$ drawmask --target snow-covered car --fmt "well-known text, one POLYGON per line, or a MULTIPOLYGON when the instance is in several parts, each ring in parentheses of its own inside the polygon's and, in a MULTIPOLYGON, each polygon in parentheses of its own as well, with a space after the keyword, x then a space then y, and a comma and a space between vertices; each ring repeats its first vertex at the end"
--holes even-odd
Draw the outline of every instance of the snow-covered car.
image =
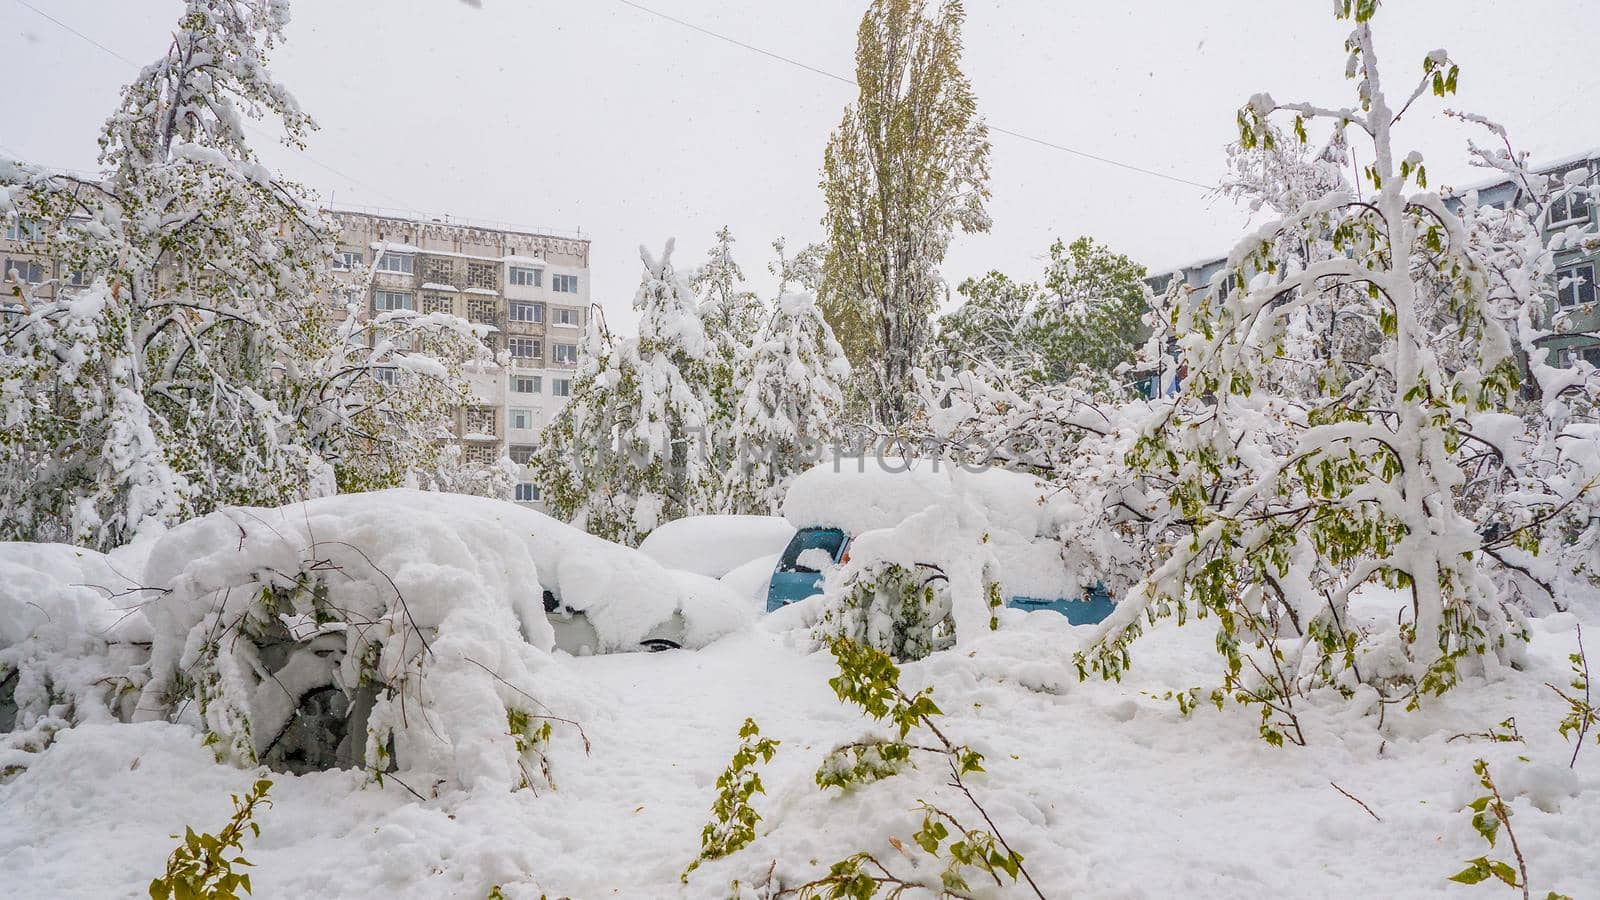
POLYGON ((784 517, 749 515, 704 515, 678 519, 659 526, 640 543, 638 550, 666 567, 718 579, 751 561, 783 552, 796 530, 784 517))
POLYGON ((275 509, 229 508, 175 527, 156 543, 145 567, 143 583, 161 591, 145 610, 155 636, 149 672, 140 700, 140 716, 157 719, 198 712, 218 754, 294 772, 335 767, 414 767, 461 784, 481 777, 518 783, 533 737, 502 741, 508 724, 544 714, 534 696, 552 690, 551 651, 586 654, 699 647, 750 622, 755 612, 717 579, 666 569, 643 553, 590 535, 537 512, 497 500, 409 489, 326 497, 275 509), (454 748, 476 742, 495 745, 465 761, 454 748))
MULTIPOLYGON (((822 592, 824 571, 848 559, 852 540, 868 532, 896 527, 912 516, 950 499, 956 489, 950 465, 926 460, 881 460, 852 458, 818 464, 794 479, 784 501, 784 516, 796 530, 770 575, 766 607, 768 613, 822 592)), ((1032 476, 996 468, 956 473, 963 491, 987 512, 991 525, 990 547, 1000 565, 1010 607, 1027 611, 1048 610, 1063 614, 1073 625, 1101 622, 1116 605, 1101 583, 1068 570, 1056 542, 1047 536, 1049 518, 1040 483, 1032 476)))

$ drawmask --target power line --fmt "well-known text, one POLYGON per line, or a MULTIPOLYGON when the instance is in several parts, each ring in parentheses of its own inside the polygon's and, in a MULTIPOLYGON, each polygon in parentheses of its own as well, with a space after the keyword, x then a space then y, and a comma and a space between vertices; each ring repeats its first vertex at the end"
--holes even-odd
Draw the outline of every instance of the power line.
MULTIPOLYGON (((854 87, 858 86, 854 80, 748 43, 645 6, 633 0, 615 0, 620 4, 707 36, 807 71, 854 87)), ((989 130, 1038 145, 1130 171, 1210 191, 1215 187, 1181 177, 1070 147, 999 126, 989 125, 989 130)))
MULTIPOLYGON (((31 11, 103 52, 137 69, 143 70, 143 66, 67 23, 45 12, 26 0, 14 0, 17 4, 31 11)), ((339 177, 352 184, 373 192, 380 196, 400 202, 399 198, 322 162, 303 150, 292 150, 302 159, 339 177)), ((246 121, 242 123, 246 129, 261 137, 276 141, 277 136, 246 121)))

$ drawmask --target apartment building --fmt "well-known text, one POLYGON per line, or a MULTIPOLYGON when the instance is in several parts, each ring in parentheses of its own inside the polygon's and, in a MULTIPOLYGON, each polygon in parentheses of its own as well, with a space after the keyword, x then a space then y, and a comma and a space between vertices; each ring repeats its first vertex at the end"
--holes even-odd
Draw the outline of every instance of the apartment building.
MULTIPOLYGON (((1553 200, 1544 227, 1546 245, 1555 245, 1556 297, 1552 310, 1555 332, 1540 342, 1553 350, 1552 363, 1566 368, 1579 357, 1600 368, 1600 295, 1595 278, 1600 267, 1600 241, 1593 232, 1600 209, 1600 148, 1538 166, 1537 173, 1560 177, 1567 188, 1553 200), (1575 240, 1571 236, 1586 232, 1589 237, 1575 240), (1589 188, 1587 196, 1580 188, 1589 188)), ((1469 195, 1476 194, 1478 204, 1504 209, 1527 200, 1523 187, 1504 177, 1445 191, 1445 204, 1457 210, 1469 195)), ((1174 278, 1181 278, 1194 290, 1207 290, 1224 265, 1225 258, 1211 258, 1151 276, 1146 281, 1157 294, 1165 292, 1174 278)))
MULTIPOLYGON (((457 413, 456 435, 469 459, 489 464, 505 455, 524 467, 536 451, 539 434, 571 396, 579 348, 590 311, 589 241, 579 236, 488 225, 457 219, 411 218, 375 209, 337 208, 330 212, 340 231, 334 268, 343 296, 330 302, 345 302, 354 294, 361 315, 396 309, 450 313, 494 328, 485 341, 500 363, 468 374, 472 403, 457 413)), ((518 503, 539 504, 539 490, 524 469, 514 494, 518 503)))
MULTIPOLYGON (((495 328, 485 340, 498 362, 468 374, 471 404, 456 413, 455 433, 469 459, 490 464, 505 455, 524 467, 536 449, 539 434, 570 398, 590 301, 589 241, 580 235, 530 230, 445 217, 421 219, 378 209, 339 208, 328 211, 340 230, 333 264, 336 294, 326 299, 344 309, 354 299, 357 316, 395 309, 450 313, 495 328)), ((38 224, 20 220, 6 223, 0 246, 0 285, 14 278, 33 286, 37 296, 47 299, 82 283, 82 278, 49 255, 38 224)), ((516 501, 536 506, 541 498, 531 477, 522 477, 515 488, 516 501)), ((0 309, 10 311, 10 293, 0 294, 0 309)))

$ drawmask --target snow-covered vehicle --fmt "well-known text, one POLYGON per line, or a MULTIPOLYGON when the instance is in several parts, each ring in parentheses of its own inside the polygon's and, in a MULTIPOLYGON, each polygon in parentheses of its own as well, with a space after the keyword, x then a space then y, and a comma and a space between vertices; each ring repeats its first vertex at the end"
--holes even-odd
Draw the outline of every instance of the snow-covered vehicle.
POLYGON ((753 560, 781 553, 789 543, 796 530, 786 519, 778 516, 741 515, 707 515, 687 517, 668 522, 656 528, 640 543, 638 550, 668 568, 718 579, 753 560))
POLYGON ((160 595, 144 609, 155 639, 136 718, 188 718, 204 731, 218 755, 294 772, 337 767, 428 770, 435 779, 464 785, 483 778, 514 785, 525 781, 537 734, 507 734, 547 713, 540 705, 559 688, 549 653, 564 650, 576 655, 702 646, 750 621, 754 611, 715 579, 667 570, 647 556, 507 502, 406 489, 327 497, 274 509, 228 508, 178 526, 155 542, 141 580, 160 595), (468 759, 457 748, 481 745, 468 759))
MULTIPOLYGON (((796 478, 785 499, 784 516, 797 530, 770 575, 766 607, 768 613, 822 592, 825 570, 848 559, 853 540, 866 533, 899 525, 914 515, 949 500, 956 489, 950 466, 928 460, 850 459, 819 464, 796 478)), ((1048 610, 1063 614, 1073 624, 1094 624, 1109 615, 1115 603, 1098 579, 1068 570, 1057 543, 1047 535, 1050 519, 1040 483, 1032 476, 995 468, 955 473, 964 492, 987 512, 991 525, 989 542, 1000 568, 1008 607, 1027 611, 1048 610)))

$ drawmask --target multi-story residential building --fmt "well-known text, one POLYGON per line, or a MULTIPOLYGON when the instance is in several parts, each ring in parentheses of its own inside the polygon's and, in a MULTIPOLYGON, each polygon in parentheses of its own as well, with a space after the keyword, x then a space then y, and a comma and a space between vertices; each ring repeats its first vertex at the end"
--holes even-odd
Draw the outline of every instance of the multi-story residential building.
MULTIPOLYGON (((448 218, 417 219, 373 209, 340 208, 329 211, 340 231, 333 265, 338 295, 328 302, 346 304, 354 293, 358 316, 394 309, 449 313, 495 328, 485 340, 499 362, 468 373, 473 402, 456 414, 455 433, 470 460, 491 464, 506 455, 524 468, 514 496, 520 503, 539 504, 538 490, 525 468, 537 445, 539 434, 571 397, 579 350, 589 314, 589 241, 580 235, 528 230, 448 218)), ((33 286, 37 297, 48 299, 81 283, 81 277, 48 254, 39 226, 21 219, 7 223, 0 244, 0 286, 15 278, 33 286)), ((12 311, 10 290, 0 290, 0 311, 12 311)))
POLYGON ((514 499, 535 505, 541 498, 525 467, 536 450, 539 433, 570 398, 580 346, 589 313, 589 241, 583 237, 484 225, 456 219, 415 219, 373 210, 342 208, 330 212, 340 229, 334 272, 343 286, 358 290, 360 315, 394 309, 450 313, 496 329, 485 339, 501 363, 468 373, 473 403, 457 413, 456 434, 470 459, 488 464, 506 455, 524 468, 514 499))
MULTIPOLYGON (((1551 363, 1565 367, 1580 357, 1600 368, 1600 291, 1595 278, 1600 271, 1600 239, 1595 238, 1595 225, 1600 215, 1600 148, 1536 167, 1537 173, 1559 177, 1567 187, 1552 202, 1544 223, 1546 243, 1562 234, 1555 253, 1556 277, 1554 308, 1550 310, 1555 326, 1554 332, 1540 343, 1553 350, 1551 363), (1588 237, 1575 240, 1567 236, 1586 232, 1588 237)), ((1524 188, 1510 179, 1499 178, 1445 192, 1446 205, 1458 209, 1468 195, 1476 193, 1479 204, 1504 209, 1527 200, 1524 188)), ((1156 293, 1163 293, 1179 276, 1194 290, 1209 290, 1213 278, 1224 266, 1225 258, 1209 259, 1151 276, 1146 281, 1156 293)))

